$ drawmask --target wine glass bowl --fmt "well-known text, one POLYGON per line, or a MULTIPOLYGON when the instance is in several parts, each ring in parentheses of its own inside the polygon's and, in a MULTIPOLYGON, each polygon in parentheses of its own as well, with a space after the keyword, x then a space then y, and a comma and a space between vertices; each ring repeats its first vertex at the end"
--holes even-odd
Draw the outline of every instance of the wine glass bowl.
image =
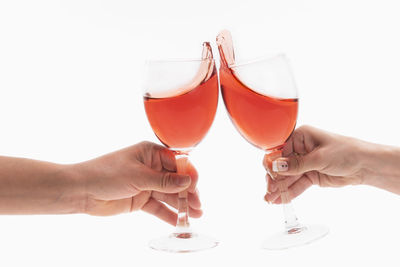
POLYGON ((296 123, 298 107, 297 91, 294 85, 294 79, 287 70, 289 67, 286 57, 282 54, 267 58, 236 65, 226 66, 221 64, 220 74, 221 88, 223 98, 226 108, 231 119, 236 128, 246 140, 255 146, 263 150, 268 151, 274 150, 280 148, 290 135, 294 128, 296 123))
POLYGON ((204 137, 210 128, 214 118, 218 99, 218 80, 215 68, 215 63, 213 59, 200 59, 202 60, 174 61, 147 61, 148 72, 147 73, 148 79, 144 96, 144 104, 147 116, 152 128, 160 141, 172 150, 177 151, 189 151, 195 147, 204 137), (208 71, 203 71, 204 67, 208 71), (166 84, 163 86, 162 80, 166 84))

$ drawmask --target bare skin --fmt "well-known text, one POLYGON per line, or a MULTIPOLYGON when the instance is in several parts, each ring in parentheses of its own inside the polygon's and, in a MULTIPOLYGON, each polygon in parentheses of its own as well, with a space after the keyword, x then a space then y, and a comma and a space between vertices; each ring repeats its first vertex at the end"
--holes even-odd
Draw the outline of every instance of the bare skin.
POLYGON ((362 184, 374 186, 400 195, 400 149, 398 148, 365 142, 357 139, 326 132, 316 128, 308 126, 303 126, 296 129, 285 145, 283 151, 282 157, 275 159, 271 158, 266 155, 263 163, 265 168, 269 169, 273 176, 267 175, 267 179, 268 185, 265 200, 271 203, 278 204, 282 203, 278 189, 281 182, 284 181, 288 187, 289 198, 292 199, 300 195, 308 188, 313 185, 317 185, 323 187, 340 187, 348 185, 358 185, 362 184))
POLYGON ((175 226, 177 213, 169 208, 164 204, 177 208, 178 192, 188 189, 189 215, 196 218, 202 215, 200 200, 196 186, 198 175, 194 167, 188 163, 187 174, 177 174, 175 157, 172 152, 161 146, 148 142, 143 142, 133 146, 81 163, 65 165, 20 158, 0 157, 0 214, 61 214, 84 213, 92 215, 104 216, 140 210, 150 213, 175 226))

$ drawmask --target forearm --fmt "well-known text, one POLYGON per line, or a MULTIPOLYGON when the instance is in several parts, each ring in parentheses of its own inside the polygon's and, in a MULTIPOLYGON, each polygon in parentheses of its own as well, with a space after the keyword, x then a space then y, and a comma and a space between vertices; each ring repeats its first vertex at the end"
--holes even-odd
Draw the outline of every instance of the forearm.
POLYGON ((362 154, 362 158, 365 177, 364 183, 373 186, 398 194, 400 194, 400 148, 394 147, 375 144, 365 144, 362 154))
POLYGON ((79 213, 84 210, 85 201, 81 183, 73 173, 73 169, 66 165, 57 164, 21 158, 0 157, 0 214, 56 214, 79 213))

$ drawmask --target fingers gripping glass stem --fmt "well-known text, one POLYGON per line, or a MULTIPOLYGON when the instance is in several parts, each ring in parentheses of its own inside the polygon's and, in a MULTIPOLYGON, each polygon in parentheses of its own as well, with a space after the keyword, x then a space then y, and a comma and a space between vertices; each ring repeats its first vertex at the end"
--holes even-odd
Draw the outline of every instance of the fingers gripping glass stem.
MULTIPOLYGON (((285 227, 288 233, 296 232, 300 229, 300 224, 296 215, 289 196, 288 187, 287 183, 285 179, 278 181, 278 188, 280 193, 281 201, 283 208, 284 217, 285 221, 285 227)), ((281 150, 277 150, 269 153, 268 152, 269 156, 270 163, 271 163, 276 159, 282 156, 282 152, 281 150)), ((268 167, 268 172, 271 177, 276 177, 276 173, 272 171, 272 167, 268 167)), ((271 165, 273 164, 268 164, 271 165)))
MULTIPOLYGON (((263 248, 273 250, 280 249, 284 249, 309 243, 326 235, 329 230, 325 226, 317 225, 307 225, 307 226, 300 224, 298 220, 291 202, 286 179, 279 179, 277 182, 282 204, 285 222, 285 230, 274 234, 268 237, 264 242, 262 246, 263 248)), ((272 162, 283 155, 281 150, 276 150, 267 152, 268 156, 268 173, 273 179, 277 179, 277 173, 272 171, 272 162)))

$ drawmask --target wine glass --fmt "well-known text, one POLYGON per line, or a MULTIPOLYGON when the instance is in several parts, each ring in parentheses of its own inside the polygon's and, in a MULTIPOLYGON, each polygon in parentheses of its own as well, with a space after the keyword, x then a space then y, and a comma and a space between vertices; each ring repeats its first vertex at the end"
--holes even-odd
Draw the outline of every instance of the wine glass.
MULTIPOLYGON (((208 131, 214 119, 217 107, 219 90, 217 73, 210 44, 204 42, 202 58, 198 60, 152 60, 147 62, 144 87, 144 105, 148 120, 155 134, 163 144, 175 153, 178 173, 186 173, 186 169, 189 153, 204 137, 208 131)), ((195 233, 191 230, 188 218, 188 210, 187 191, 179 192, 178 203, 178 217, 175 230, 171 235, 153 240, 149 244, 153 249, 171 252, 190 252, 215 247, 218 243, 215 239, 195 233)))
MULTIPOLYGON (((294 129, 296 124, 298 109, 298 95, 294 80, 288 60, 285 55, 281 54, 242 63, 236 63, 230 31, 223 30, 217 37, 217 42, 220 54, 221 64, 219 71, 222 95, 227 110, 231 120, 241 135, 249 142, 266 153, 271 161, 282 156, 282 148, 294 129)), ((283 249, 308 243, 325 236, 328 232, 328 228, 320 225, 303 225, 298 221, 288 195, 288 188, 284 179, 278 183, 282 202, 285 220, 285 229, 267 238, 261 247, 268 249, 283 249)), ((271 165, 268 171, 271 176, 275 174, 271 165)))

